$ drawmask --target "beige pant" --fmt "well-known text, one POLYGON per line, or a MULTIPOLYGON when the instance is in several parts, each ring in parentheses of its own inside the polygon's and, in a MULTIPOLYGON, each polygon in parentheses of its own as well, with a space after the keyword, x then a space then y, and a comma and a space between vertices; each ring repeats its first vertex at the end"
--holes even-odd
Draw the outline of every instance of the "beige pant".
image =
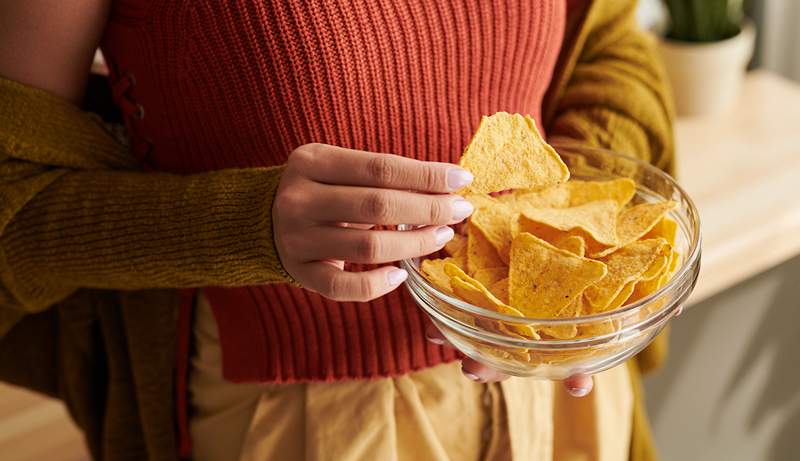
POLYGON ((463 377, 457 363, 443 365, 395 378, 328 383, 272 384, 235 384, 227 382, 221 377, 221 354, 215 320, 205 298, 199 296, 194 331, 195 350, 189 384, 192 415, 190 421, 194 459, 199 461, 234 460, 434 460, 580 460, 619 461, 627 459, 632 407, 632 398, 626 370, 621 367, 597 376, 595 390, 589 398, 573 399, 551 382, 512 378, 500 384, 477 384, 463 377))

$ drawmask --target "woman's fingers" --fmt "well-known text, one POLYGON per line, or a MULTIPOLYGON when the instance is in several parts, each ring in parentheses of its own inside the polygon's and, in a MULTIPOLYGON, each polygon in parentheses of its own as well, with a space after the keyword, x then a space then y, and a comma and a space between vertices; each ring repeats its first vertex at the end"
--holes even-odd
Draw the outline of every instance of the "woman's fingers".
POLYGON ((474 360, 469 358, 462 359, 462 372, 467 378, 477 382, 491 382, 502 381, 508 378, 509 376, 505 374, 474 360))
POLYGON ((473 212, 472 204, 457 195, 432 195, 396 190, 360 187, 328 185, 307 182, 302 192, 296 192, 296 209, 301 211, 310 220, 317 222, 338 222, 363 223, 385 225, 407 224, 416 225, 432 225, 453 224, 463 220, 473 212))
POLYGON ((382 296, 398 287, 408 277, 406 271, 393 266, 388 266, 364 272, 347 272, 327 262, 313 262, 303 264, 301 270, 295 271, 301 277, 297 280, 305 287, 335 301, 343 301, 364 302, 372 300, 382 296))
POLYGON ((300 147, 293 152, 289 163, 297 163, 310 179, 321 183, 417 191, 431 193, 444 193, 456 191, 468 185, 474 177, 465 170, 448 163, 426 162, 389 154, 360 151, 322 144, 309 144, 300 147))
POLYGON ((448 341, 440 331, 439 329, 435 327, 431 322, 427 322, 425 328, 425 335, 427 340, 432 343, 438 345, 450 345, 448 341))
POLYGON ((578 374, 570 377, 563 381, 563 384, 570 395, 574 397, 583 397, 589 394, 593 388, 593 379, 591 375, 578 374))
POLYGON ((299 235, 287 237, 287 244, 292 245, 294 240, 298 240, 298 248, 297 257, 305 262, 325 259, 344 260, 349 262, 369 264, 379 264, 417 257, 432 253, 442 248, 454 235, 453 229, 447 226, 433 226, 410 231, 366 230, 328 226, 317 226, 299 235))

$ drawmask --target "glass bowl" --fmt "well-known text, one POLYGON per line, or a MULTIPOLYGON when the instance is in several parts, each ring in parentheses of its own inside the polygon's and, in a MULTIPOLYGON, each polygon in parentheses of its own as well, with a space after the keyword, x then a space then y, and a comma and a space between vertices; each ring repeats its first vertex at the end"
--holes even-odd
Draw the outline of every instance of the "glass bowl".
MULTIPOLYGON (((657 291, 637 301, 606 313, 572 318, 551 319, 510 316, 478 307, 442 293, 429 283, 419 271, 420 258, 401 261, 401 267, 408 271, 409 276, 405 284, 415 301, 427 314, 451 344, 467 356, 510 375, 548 379, 562 379, 578 373, 592 374, 614 367, 644 349, 676 314, 693 290, 700 270, 701 250, 700 222, 697 209, 689 196, 669 175, 647 163, 610 151, 567 144, 554 145, 570 170, 573 179, 604 180, 626 177, 636 180, 637 190, 631 204, 672 199, 678 205, 667 215, 679 224, 674 248, 680 253, 679 263, 671 280, 657 291), (504 332, 515 331, 514 326, 529 325, 538 331, 555 328, 576 328, 580 333, 572 339, 530 339, 504 332)), ((411 229, 410 225, 399 229, 411 229)))

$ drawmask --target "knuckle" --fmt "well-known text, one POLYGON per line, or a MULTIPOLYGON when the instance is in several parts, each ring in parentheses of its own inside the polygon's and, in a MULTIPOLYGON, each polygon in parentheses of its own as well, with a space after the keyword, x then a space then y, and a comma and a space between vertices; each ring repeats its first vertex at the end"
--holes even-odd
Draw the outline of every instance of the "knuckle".
POLYGON ((363 214, 366 218, 371 220, 376 223, 386 223, 391 218, 392 212, 392 207, 390 201, 385 193, 378 192, 374 192, 367 195, 363 202, 362 209, 363 214))
POLYGON ((438 199, 431 199, 429 209, 429 217, 430 223, 440 223, 449 221, 449 217, 447 212, 449 208, 449 201, 438 199))
POLYGON ((306 201, 306 195, 303 191, 289 187, 280 192, 275 198, 274 206, 276 211, 281 215, 285 215, 290 214, 295 211, 303 209, 306 201))
POLYGON ((377 289, 371 278, 366 276, 359 277, 358 300, 361 301, 368 301, 377 297, 377 289))
POLYGON ((348 291, 346 281, 344 277, 340 275, 334 275, 328 279, 326 284, 321 293, 324 296, 335 301, 346 301, 348 297, 347 295, 348 291))
POLYGON ((396 180, 399 173, 393 162, 391 160, 387 155, 379 155, 368 160, 367 169, 370 176, 378 183, 384 185, 393 183, 396 180))
POLYGON ((297 163, 304 165, 309 165, 317 158, 324 148, 324 144, 318 143, 310 143, 298 147, 289 155, 289 164, 297 163))
POLYGON ((441 189, 441 185, 440 174, 435 168, 425 167, 420 170, 419 176, 419 180, 423 188, 427 190, 436 190, 441 189))
POLYGON ((363 236, 358 239, 356 250, 357 256, 362 260, 369 262, 377 261, 381 257, 382 249, 380 238, 372 232, 368 232, 363 236))

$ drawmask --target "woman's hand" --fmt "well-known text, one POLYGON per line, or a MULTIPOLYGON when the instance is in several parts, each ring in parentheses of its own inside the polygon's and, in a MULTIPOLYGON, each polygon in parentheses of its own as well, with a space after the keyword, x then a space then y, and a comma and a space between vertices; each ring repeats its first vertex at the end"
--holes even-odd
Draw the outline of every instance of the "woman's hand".
MULTIPOLYGON (((509 376, 477 361, 467 357, 462 360, 462 373, 468 378, 474 381, 481 382, 491 382, 502 381, 510 377, 509 376)), ((582 397, 588 395, 591 391, 593 387, 593 380, 591 376, 585 375, 573 375, 562 382, 568 393, 574 397, 582 397)), ((428 341, 438 345, 447 346, 451 347, 449 343, 439 330, 433 324, 427 323, 425 335, 428 341)))
POLYGON ((278 254, 286 271, 304 287, 336 301, 368 301, 382 296, 400 285, 408 276, 404 270, 391 266, 356 273, 343 270, 344 262, 380 264, 426 255, 441 249, 455 234, 448 225, 462 221, 472 213, 473 207, 467 200, 450 193, 468 185, 474 177, 468 172, 452 164, 420 161, 393 155, 352 150, 323 144, 307 144, 298 148, 290 155, 273 206, 273 227, 278 254), (370 230, 373 225, 392 225, 406 224, 426 226, 412 231, 370 230))

